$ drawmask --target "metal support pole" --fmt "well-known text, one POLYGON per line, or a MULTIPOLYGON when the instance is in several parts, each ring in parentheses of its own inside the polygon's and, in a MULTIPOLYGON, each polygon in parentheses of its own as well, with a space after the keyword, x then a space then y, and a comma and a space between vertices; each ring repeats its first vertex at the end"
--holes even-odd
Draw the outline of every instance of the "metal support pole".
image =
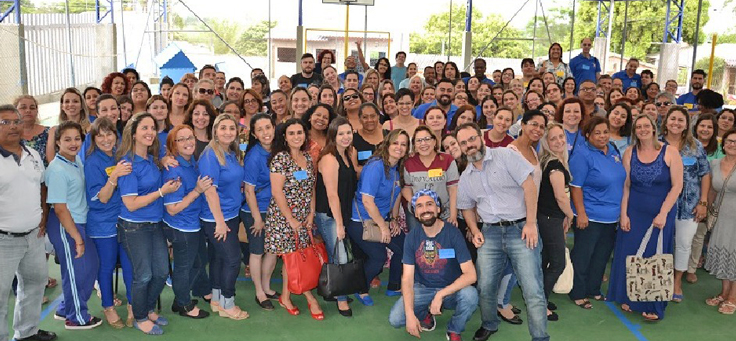
POLYGON ((537 22, 539 5, 539 1, 535 1, 535 5, 534 22, 533 30, 532 51, 532 59, 536 56, 535 52, 536 48, 536 38, 537 22))
POLYGON ((69 51, 69 56, 70 72, 71 86, 76 86, 75 71, 73 56, 73 47, 71 31, 70 22, 70 17, 69 0, 65 0, 66 19, 66 23, 67 35, 69 51))
POLYGON ((621 63, 619 63, 620 68, 619 72, 620 71, 624 69, 623 60, 625 52, 625 45, 627 37, 628 15, 628 11, 629 3, 630 2, 626 1, 625 6, 625 13, 623 25, 622 39, 621 50, 620 57, 621 55, 621 63))
POLYGON ((695 40, 693 46, 693 55, 692 59, 691 70, 695 69, 696 60, 697 56, 697 50, 699 42, 699 30, 702 7, 703 0, 699 0, 698 7, 695 29, 695 40))
POLYGON ((267 55, 268 59, 268 71, 269 79, 274 77, 274 75, 272 69, 272 60, 273 56, 272 51, 272 44, 271 29, 272 31, 271 22, 271 0, 269 0, 268 9, 268 51, 267 55))
POLYGON ((610 49, 611 37, 613 19, 614 9, 614 0, 610 0, 609 8, 609 17, 608 28, 606 36, 606 56, 604 60, 604 64, 602 67, 602 73, 606 72, 608 58, 610 49))
POLYGON ((710 89, 711 87, 713 76, 713 72, 715 53, 715 49, 718 35, 717 34, 713 34, 712 38, 711 49, 711 53, 709 62, 708 77, 707 84, 707 88, 710 89))
POLYGON ((453 0, 450 0, 450 10, 449 14, 448 33, 448 42, 447 59, 448 63, 450 61, 451 51, 452 46, 451 45, 452 39, 451 35, 452 31, 452 18, 453 0))
POLYGON ((306 52, 305 47, 306 49, 305 42, 306 36, 303 25, 303 0, 298 0, 298 22, 296 38, 296 50, 295 48, 296 71, 297 73, 301 72, 301 65, 300 60, 301 54, 306 52))
POLYGON ((571 54, 573 49, 574 39, 575 18, 575 16, 576 0, 573 0, 573 3, 571 15, 571 30, 570 34, 569 55, 568 60, 572 60, 572 56, 571 54))
MULTIPOLYGON (((349 47, 349 16, 350 10, 349 12, 350 4, 346 3, 345 25, 344 46, 344 50, 346 55, 347 55, 349 47)), ((334 64, 338 61, 333 61, 334 64)))
POLYGON ((472 53, 472 0, 467 0, 466 12, 465 29, 463 36, 462 52, 463 64, 463 70, 468 71, 470 67, 471 63, 472 53))
MULTIPOLYGON (((123 33, 123 37, 125 37, 125 30, 124 11, 124 7, 122 2, 122 0, 120 4, 121 8, 121 13, 120 11, 121 19, 121 28, 123 33)), ((128 64, 127 61, 127 57, 126 40, 127 39, 123 38, 123 48, 124 64, 126 68, 128 64)), ((114 2, 111 2, 111 7, 114 6, 114 2)), ((110 14, 113 15, 113 13, 111 10, 110 14)))
MULTIPOLYGON (((367 51, 367 41, 368 21, 368 12, 367 14, 368 5, 364 6, 364 32, 363 47, 363 51, 367 51)), ((389 40, 389 47, 390 45, 390 38, 389 40)))

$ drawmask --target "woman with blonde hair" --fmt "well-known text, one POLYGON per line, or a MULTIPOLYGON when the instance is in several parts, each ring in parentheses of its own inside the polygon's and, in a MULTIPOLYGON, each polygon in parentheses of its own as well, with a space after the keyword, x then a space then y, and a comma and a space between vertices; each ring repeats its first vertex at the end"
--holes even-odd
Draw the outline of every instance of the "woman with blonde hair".
POLYGON ((169 121, 172 126, 183 124, 185 120, 187 111, 188 111, 193 99, 192 93, 189 87, 183 83, 178 83, 173 86, 170 92, 170 106, 169 121))
MULTIPOLYGON (((58 122, 72 121, 80 124, 85 135, 90 126, 89 115, 83 96, 76 88, 71 87, 66 89, 65 89, 60 98, 60 112, 58 118, 58 122)), ((55 148, 53 144, 47 144, 46 153, 46 158, 49 163, 56 156, 55 148)), ((56 134, 56 126, 49 129, 49 141, 54 141, 56 134)))
POLYGON ((244 173, 243 164, 238 142, 238 123, 235 117, 227 114, 221 114, 215 118, 212 130, 212 138, 198 160, 200 176, 212 178, 212 186, 204 192, 206 200, 199 215, 202 227, 210 244, 214 246, 215 256, 209 265, 212 281, 212 296, 210 304, 213 312, 219 312, 219 316, 242 321, 250 316, 235 304, 235 286, 240 266, 241 252, 238 234, 240 221, 239 212, 243 199, 243 195, 240 189, 244 173))

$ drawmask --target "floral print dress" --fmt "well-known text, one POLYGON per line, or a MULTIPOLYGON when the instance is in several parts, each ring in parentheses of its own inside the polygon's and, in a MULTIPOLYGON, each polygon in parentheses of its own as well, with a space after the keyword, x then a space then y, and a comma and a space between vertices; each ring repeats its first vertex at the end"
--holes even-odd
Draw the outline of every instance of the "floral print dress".
POLYGON ((29 140, 22 140, 26 147, 32 148, 38 152, 42 156, 43 162, 45 167, 48 167, 48 162, 46 158, 46 151, 48 140, 50 127, 44 127, 43 131, 29 140))
MULTIPOLYGON (((305 226, 299 232, 299 243, 301 248, 312 244, 306 227, 306 222, 310 212, 312 196, 316 180, 316 174, 312 158, 307 151, 302 152, 307 161, 307 169, 301 169, 288 152, 284 151, 275 155, 270 165, 270 173, 277 173, 285 176, 284 193, 288 205, 292 210, 292 215, 305 226)), ((272 254, 280 255, 296 251, 297 247, 294 231, 278 207, 274 198, 272 198, 268 209, 265 225, 265 251, 272 254)))

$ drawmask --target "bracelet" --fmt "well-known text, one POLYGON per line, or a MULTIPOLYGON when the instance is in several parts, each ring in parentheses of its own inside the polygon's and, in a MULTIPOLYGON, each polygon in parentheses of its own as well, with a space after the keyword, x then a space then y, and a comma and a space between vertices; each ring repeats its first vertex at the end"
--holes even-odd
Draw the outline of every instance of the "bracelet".
POLYGON ((698 204, 699 205, 707 207, 708 202, 706 201, 699 201, 698 204))
POLYGON ((117 184, 112 182, 111 180, 108 180, 108 183, 115 187, 117 186, 117 184))
POLYGON ((161 191, 161 187, 160 189, 159 187, 158 192, 161 198, 165 197, 164 196, 162 192, 161 191))

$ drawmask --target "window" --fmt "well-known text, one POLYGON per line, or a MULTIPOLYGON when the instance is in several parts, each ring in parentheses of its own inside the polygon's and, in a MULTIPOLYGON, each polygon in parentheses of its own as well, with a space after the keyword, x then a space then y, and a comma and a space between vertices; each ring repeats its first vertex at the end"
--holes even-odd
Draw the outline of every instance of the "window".
POLYGON ((296 48, 284 47, 280 47, 278 48, 277 49, 277 61, 280 62, 288 62, 292 63, 296 62, 296 48))

